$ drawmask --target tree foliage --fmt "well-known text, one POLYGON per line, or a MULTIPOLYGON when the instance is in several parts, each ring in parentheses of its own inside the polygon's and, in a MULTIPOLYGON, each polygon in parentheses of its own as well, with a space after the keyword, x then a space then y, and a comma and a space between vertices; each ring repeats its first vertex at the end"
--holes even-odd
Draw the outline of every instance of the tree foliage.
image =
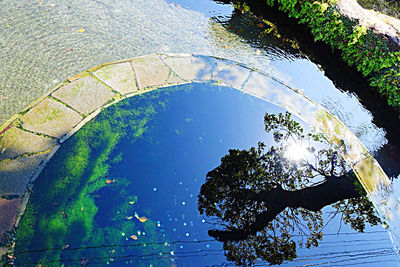
POLYGON ((212 217, 216 222, 216 228, 209 231, 209 235, 223 242, 226 256, 229 261, 233 261, 238 265, 252 265, 259 259, 274 264, 279 264, 286 260, 292 260, 297 257, 296 251, 298 245, 310 248, 318 245, 323 236, 324 223, 321 210, 324 206, 331 205, 343 214, 344 221, 357 231, 364 231, 366 222, 375 225, 380 222, 359 184, 355 176, 346 163, 320 134, 312 133, 304 134, 304 130, 299 123, 292 119, 289 113, 275 115, 265 114, 265 130, 272 133, 276 144, 267 149, 265 143, 259 142, 257 146, 246 150, 230 149, 228 154, 223 157, 219 166, 207 173, 206 182, 202 185, 198 199, 198 208, 200 213, 212 217), (307 154, 301 154, 306 150, 307 154))

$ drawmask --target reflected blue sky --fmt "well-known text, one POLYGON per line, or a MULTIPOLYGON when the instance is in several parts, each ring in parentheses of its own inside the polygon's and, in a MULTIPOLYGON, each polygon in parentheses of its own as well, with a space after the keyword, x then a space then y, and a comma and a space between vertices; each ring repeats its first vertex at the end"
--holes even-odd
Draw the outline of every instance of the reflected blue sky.
MULTIPOLYGON (((233 7, 206 0, 196 1, 188 0, 166 1, 160 0, 132 1, 61 1, 54 6, 48 1, 22 1, 17 4, 7 0, 1 2, 0 29, 1 42, 0 51, 0 81, 3 86, 0 90, 0 97, 5 96, 9 100, 0 102, 0 118, 4 121, 59 82, 86 69, 105 62, 157 52, 179 52, 215 55, 239 61, 273 74, 299 88, 326 107, 347 124, 369 148, 375 149, 385 142, 383 131, 374 125, 371 113, 363 108, 356 97, 343 92, 333 84, 315 64, 305 59, 296 59, 285 57, 273 57, 258 44, 249 42, 235 35, 231 36, 212 17, 218 17, 220 22, 229 21, 233 7)), ((147 156, 156 158, 164 163, 165 149, 172 151, 171 161, 180 162, 182 156, 193 169, 170 179, 188 179, 204 177, 204 171, 213 168, 231 146, 246 148, 265 138, 262 123, 262 115, 272 107, 264 103, 256 115, 248 113, 257 101, 246 96, 247 105, 227 95, 222 104, 198 95, 194 100, 184 100, 192 105, 180 106, 175 113, 169 113, 168 120, 157 122, 157 127, 172 126, 161 131, 153 130, 154 137, 140 141, 135 148, 127 145, 121 149, 142 149, 147 156), (223 125, 215 122, 217 118, 229 122, 220 130, 200 130, 207 126, 214 127, 223 125), (209 115, 208 101, 216 106, 216 111, 209 115), (191 111, 196 109, 209 120, 203 120, 191 111), (211 148, 212 157, 205 154, 205 144, 211 148), (167 138, 174 138, 175 142, 163 141, 163 134, 167 138), (200 162, 205 164, 203 169, 195 164, 200 162), (225 114, 225 117, 216 117, 215 114, 225 114), (231 114, 236 114, 235 119, 230 119, 231 114), (183 146, 180 142, 187 143, 190 147, 183 146), (189 148, 198 151, 189 153, 189 148), (146 154, 154 150, 154 155, 146 154), (225 138, 222 133, 230 135, 225 138)), ((347 254, 361 248, 360 254, 367 253, 367 257, 384 261, 389 258, 372 257, 384 253, 375 241, 370 241, 368 249, 375 250, 373 255, 355 241, 349 241, 347 254)), ((159 170, 178 172, 172 163, 162 168, 154 165, 154 161, 136 156, 128 164, 145 166, 155 173, 159 170)), ((156 182, 150 183, 145 178, 143 186, 143 198, 146 192, 156 195, 163 192, 162 186, 170 185, 164 179, 158 187, 156 182)), ((192 197, 184 197, 175 199, 183 210, 174 215, 181 216, 185 206, 193 207, 192 197)), ((326 240, 334 242, 334 248, 341 247, 341 237, 349 237, 353 240, 362 239, 356 235, 339 235, 326 240)), ((371 240, 385 239, 386 233, 379 228, 376 238, 372 233, 365 236, 374 236, 371 240)), ((336 233, 338 223, 333 223, 327 232, 336 233)), ((155 206, 163 200, 148 199, 149 204, 155 206)), ((358 262, 362 262, 361 256, 350 257, 358 262)), ((121 166, 119 170, 128 172, 129 167, 121 166)), ((153 178, 161 179, 165 175, 155 174, 153 178)), ((335 254, 330 249, 319 252, 335 254)), ((194 181, 191 190, 198 185, 194 181)), ((167 221, 164 226, 171 228, 167 221)), ((136 172, 144 174, 146 170, 136 172)))
MULTIPOLYGON (((264 141, 267 145, 272 143, 271 136, 264 131, 263 118, 265 112, 273 113, 284 112, 281 108, 229 88, 219 88, 214 86, 210 89, 207 85, 196 84, 190 94, 179 91, 161 100, 168 99, 166 111, 159 114, 141 139, 133 143, 127 139, 117 147, 116 153, 122 153, 124 159, 110 171, 110 177, 125 177, 132 181, 131 192, 138 195, 138 214, 146 214, 159 223, 159 231, 166 234, 172 241, 193 241, 194 243, 179 243, 174 249, 174 261, 180 266, 206 266, 225 262, 220 243, 214 241, 197 243, 195 241, 210 240, 207 233, 213 222, 209 218, 197 215, 197 195, 208 171, 219 165, 220 159, 231 148, 245 149, 256 145, 258 141, 264 141), (179 257, 187 254, 191 257, 179 257)), ((331 266, 349 263, 361 264, 367 254, 369 263, 373 265, 372 260, 388 262, 388 267, 396 264, 388 234, 380 227, 369 227, 366 234, 358 234, 345 225, 341 225, 339 215, 325 227, 326 236, 317 249, 298 249, 299 258, 286 264, 290 266, 305 266, 312 263, 331 266)), ((325 211, 326 222, 330 220, 330 213, 332 209, 328 207, 325 211)), ((107 209, 100 206, 99 218, 101 221, 101 209, 107 209)), ((103 195, 101 199, 106 199, 108 195, 103 195)))
MULTIPOLYGON (((231 148, 240 149, 248 149, 261 141, 268 145, 272 144, 272 137, 264 131, 264 114, 284 112, 282 108, 243 93, 235 89, 207 84, 189 84, 154 91, 125 100, 116 105, 118 111, 129 106, 134 110, 140 110, 150 105, 158 111, 154 116, 146 117, 146 126, 143 134, 139 139, 129 132, 114 149, 110 158, 111 168, 105 176, 98 178, 102 188, 89 194, 97 207, 93 228, 94 232, 104 234, 104 240, 113 240, 112 244, 91 240, 82 242, 77 232, 73 238, 69 239, 73 232, 58 242, 64 246, 68 243, 68 249, 32 247, 22 249, 23 253, 15 255, 23 263, 29 260, 30 251, 34 250, 33 256, 38 257, 43 249, 47 252, 62 256, 55 262, 81 262, 81 257, 94 265, 110 263, 116 266, 141 264, 157 266, 165 266, 165 261, 178 266, 202 266, 229 265, 225 258, 221 243, 210 238, 207 233, 215 221, 204 216, 199 216, 197 209, 197 196, 208 171, 219 165, 221 159, 231 148), (120 163, 113 160, 117 158, 121 158, 120 163), (142 223, 139 218, 146 218, 142 223)), ((286 263, 287 266, 307 266, 311 264, 330 266, 345 264, 363 264, 367 261, 370 266, 378 266, 383 262, 388 266, 396 266, 397 262, 387 233, 379 226, 366 228, 366 234, 356 233, 348 227, 340 223, 340 215, 331 221, 331 215, 332 208, 326 207, 324 211, 325 222, 330 221, 324 228, 325 237, 318 248, 308 249, 298 249, 298 257, 295 261, 286 263)), ((50 162, 43 174, 45 179, 38 178, 31 197, 32 201, 42 201, 47 197, 41 197, 41 182, 46 187, 50 179, 64 179, 60 177, 55 177, 54 173, 62 173, 62 168, 50 162)), ((100 121, 114 112, 112 105, 82 129, 89 129, 90 125, 100 121)), ((40 202, 31 204, 42 205, 37 210, 68 206, 69 202, 60 204, 56 199, 53 204, 40 202)), ((75 147, 75 140, 73 135, 58 152, 54 160, 66 149, 75 147)), ((58 212, 50 217, 66 218, 67 214, 58 212)), ((85 208, 81 207, 79 216, 85 217, 85 208)), ((49 232, 53 239, 58 239, 54 234, 49 232)), ((298 241, 302 238, 295 235, 294 239, 298 241)), ((133 118, 137 123, 139 118, 133 118)))

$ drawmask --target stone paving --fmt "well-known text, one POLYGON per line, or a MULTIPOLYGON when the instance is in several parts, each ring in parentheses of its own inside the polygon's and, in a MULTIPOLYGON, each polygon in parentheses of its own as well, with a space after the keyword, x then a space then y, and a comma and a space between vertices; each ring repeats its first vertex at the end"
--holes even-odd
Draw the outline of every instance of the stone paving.
MULTIPOLYGON (((335 117, 318 104, 309 99, 299 91, 268 75, 235 62, 212 57, 181 54, 157 54, 104 64, 88 70, 71 78, 57 86, 52 91, 40 98, 0 127, 0 236, 17 225, 24 211, 35 180, 62 143, 108 106, 129 97, 162 87, 197 82, 209 83, 232 87, 285 108, 318 130, 323 131, 330 142, 341 147, 342 155, 353 168, 374 202, 374 190, 381 184, 390 185, 389 180, 379 165, 356 136, 335 117)), ((0 251, 5 251, 1 246, 0 251)))

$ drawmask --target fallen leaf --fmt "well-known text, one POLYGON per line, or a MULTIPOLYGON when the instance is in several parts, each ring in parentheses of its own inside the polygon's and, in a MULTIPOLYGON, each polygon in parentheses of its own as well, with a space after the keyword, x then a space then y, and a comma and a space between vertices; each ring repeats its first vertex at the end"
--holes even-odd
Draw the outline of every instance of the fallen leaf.
POLYGON ((81 29, 77 31, 81 33, 84 32, 85 30, 86 29, 81 29))
POLYGON ((116 182, 115 181, 115 179, 112 180, 108 179, 107 178, 106 183, 109 184, 116 182))
POLYGON ((66 51, 72 51, 74 49, 70 48, 66 48, 66 51))
POLYGON ((143 223, 147 221, 148 219, 147 218, 143 216, 143 217, 138 218, 139 221, 143 223))
POLYGON ((5 96, 0 98, 3 100, 7 100, 9 98, 5 96))
POLYGON ((127 216, 126 219, 128 220, 130 220, 134 217, 132 216, 127 216))
POLYGON ((130 238, 134 240, 137 240, 139 238, 135 235, 131 235, 130 238))
POLYGON ((69 247, 71 245, 66 244, 68 245, 63 246, 62 248, 63 250, 69 247))
POLYGON ((89 259, 86 259, 82 257, 81 264, 82 265, 86 265, 88 263, 89 259))
POLYGON ((260 23, 261 24, 256 25, 261 28, 265 26, 264 25, 260 23))
POLYGON ((129 204, 133 205, 135 202, 134 201, 130 201, 129 204))

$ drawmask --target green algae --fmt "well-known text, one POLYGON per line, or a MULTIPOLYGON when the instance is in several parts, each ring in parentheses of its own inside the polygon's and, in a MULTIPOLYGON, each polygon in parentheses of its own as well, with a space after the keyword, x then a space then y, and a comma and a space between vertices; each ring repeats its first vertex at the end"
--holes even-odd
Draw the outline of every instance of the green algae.
MULTIPOLYGON (((102 112, 97 118, 86 125, 71 138, 64 145, 48 164, 37 180, 31 198, 16 234, 16 243, 15 252, 17 264, 32 263, 50 266, 58 266, 63 263, 79 264, 82 259, 90 259, 94 258, 102 262, 115 260, 130 252, 133 248, 119 246, 127 242, 140 242, 141 246, 135 247, 136 254, 149 254, 154 253, 154 246, 146 246, 147 243, 168 243, 166 238, 156 231, 156 223, 149 218, 144 224, 135 219, 127 220, 127 216, 134 214, 138 199, 125 190, 129 182, 124 177, 108 177, 109 168, 123 159, 123 154, 111 155, 122 138, 128 138, 132 143, 141 138, 148 129, 149 122, 153 120, 156 114, 167 107, 165 101, 158 100, 161 93, 168 94, 172 89, 163 89, 126 100, 116 104, 102 112), (100 190, 112 190, 114 194, 127 199, 122 204, 118 203, 109 210, 110 226, 99 226, 96 221, 99 211, 96 199, 100 190), (108 244, 116 245, 117 249, 80 249, 84 247, 90 247, 99 248, 108 244), (147 234, 139 236, 137 241, 133 241, 129 236, 133 234, 138 235, 144 230, 147 234), (75 248, 73 255, 68 248, 75 248), (106 180, 114 182, 107 184, 106 180)), ((156 249, 162 254, 167 254, 171 249, 167 246, 161 246, 156 249)), ((151 212, 147 211, 140 215, 150 217, 151 212)))

